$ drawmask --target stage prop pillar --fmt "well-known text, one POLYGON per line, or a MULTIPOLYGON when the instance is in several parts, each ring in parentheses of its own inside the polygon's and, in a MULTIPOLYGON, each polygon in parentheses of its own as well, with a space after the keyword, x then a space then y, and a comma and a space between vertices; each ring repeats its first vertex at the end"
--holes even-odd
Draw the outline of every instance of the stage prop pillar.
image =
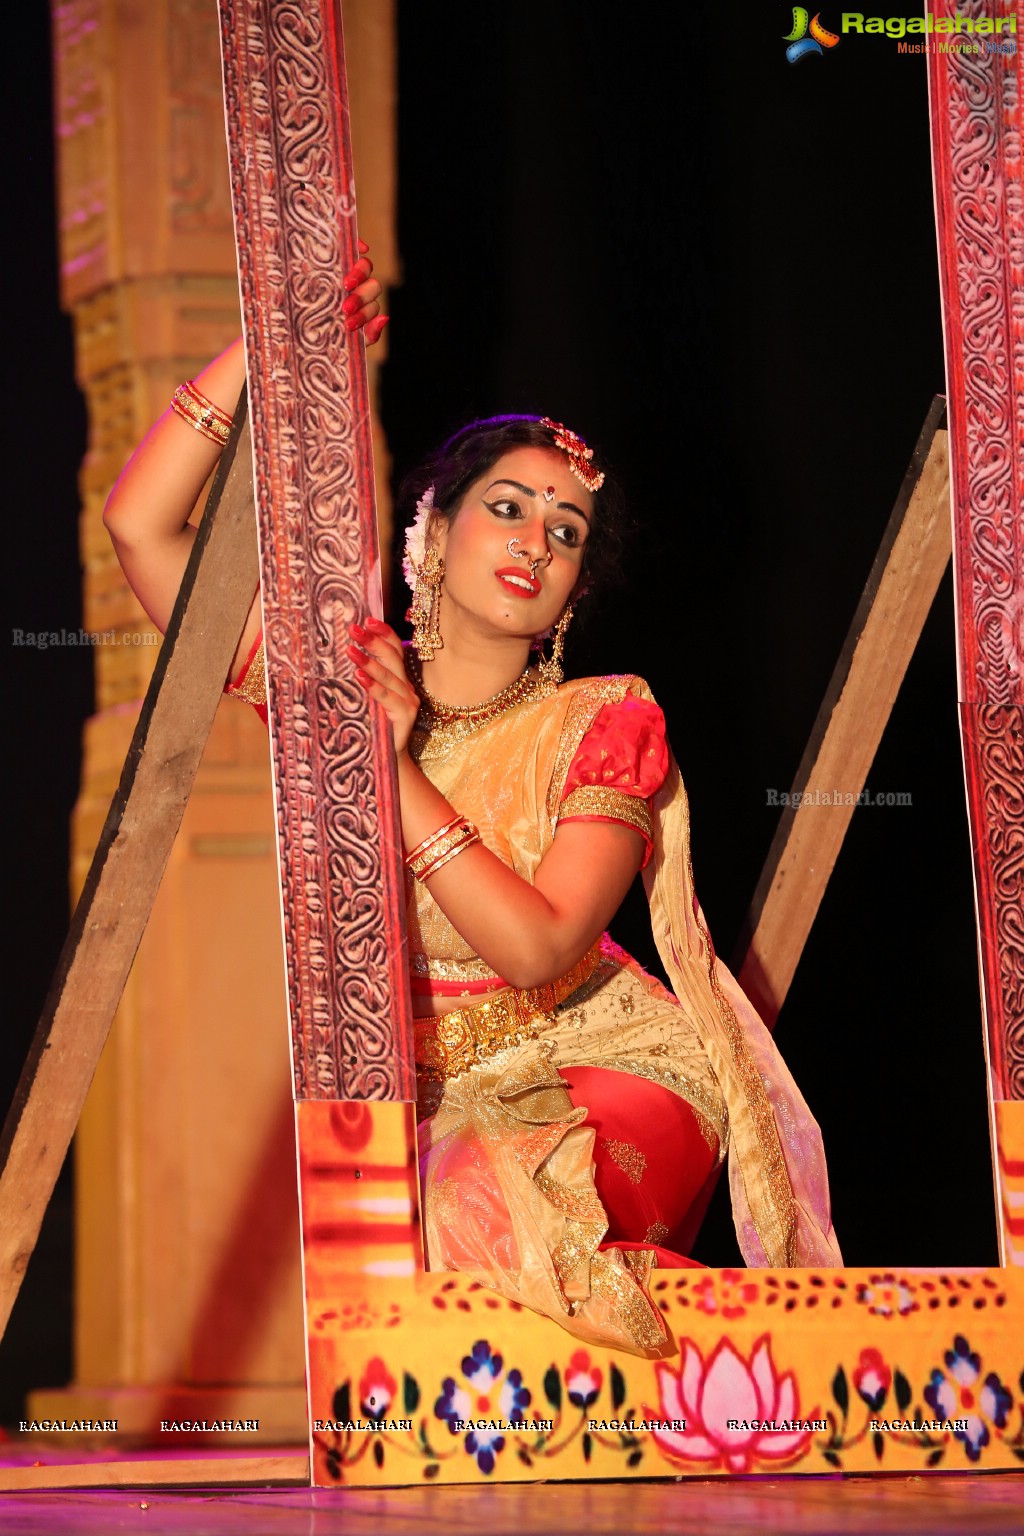
MULTIPOLYGON (((164 1418, 259 1418, 259 1444, 306 1440, 301 1284, 272 792, 266 732, 247 705, 225 700, 214 725, 176 846, 82 1118, 76 1144, 75 1381, 67 1390, 34 1392, 27 1411, 35 1417, 118 1419, 121 1434, 149 1440, 164 1418)), ((82 789, 75 815, 72 885, 77 896, 119 775, 160 643, 124 581, 102 523, 103 501, 129 453, 180 383, 237 335, 240 321, 215 8, 199 0, 55 0, 53 8, 63 304, 74 316, 77 372, 89 410, 89 448, 81 473, 86 626, 115 638, 95 647, 97 711, 84 730, 82 789)), ((362 228, 383 281, 394 282, 394 42, 391 4, 352 0, 346 16, 366 86, 358 93, 356 130, 368 156, 362 228)))
POLYGON ((959 705, 973 856, 985 1038, 993 1106, 992 1131, 1003 1262, 1024 1265, 1024 945, 1024 163, 1022 159, 1024 6, 1011 0, 938 0, 928 8, 936 19, 962 17, 992 22, 981 49, 928 54, 932 140, 948 389, 959 705))

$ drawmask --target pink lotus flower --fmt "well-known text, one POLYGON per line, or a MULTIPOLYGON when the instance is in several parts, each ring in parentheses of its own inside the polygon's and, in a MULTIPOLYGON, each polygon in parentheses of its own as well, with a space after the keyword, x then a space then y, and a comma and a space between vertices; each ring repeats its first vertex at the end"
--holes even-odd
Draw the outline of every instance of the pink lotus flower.
POLYGON ((660 1400, 658 1411, 644 1406, 645 1418, 685 1421, 685 1430, 659 1429, 652 1431, 662 1451, 671 1459, 721 1466, 734 1473, 749 1472, 757 1461, 793 1461, 808 1451, 812 1431, 803 1428, 781 1431, 750 1427, 768 1422, 802 1420, 793 1372, 778 1377, 770 1352, 770 1336, 765 1334, 756 1342, 748 1362, 724 1336, 705 1362, 696 1344, 690 1339, 681 1340, 682 1358, 678 1372, 666 1365, 656 1366, 660 1400))

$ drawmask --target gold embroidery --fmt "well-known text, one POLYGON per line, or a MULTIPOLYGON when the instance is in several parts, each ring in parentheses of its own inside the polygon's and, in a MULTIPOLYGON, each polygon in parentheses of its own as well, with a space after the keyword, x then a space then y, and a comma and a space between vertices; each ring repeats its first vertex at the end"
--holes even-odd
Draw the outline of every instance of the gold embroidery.
POLYGON ((603 1224, 607 1221, 604 1209, 594 1187, 590 1186, 574 1189, 554 1177, 545 1170, 539 1170, 534 1179, 536 1186, 549 1202, 565 1216, 576 1222, 603 1224))
POLYGON ((247 668, 243 680, 239 685, 229 684, 225 690, 230 696, 238 698, 252 705, 266 705, 267 699, 265 656, 264 642, 261 635, 260 643, 247 668))
POLYGON ((624 1263, 638 1284, 646 1288, 651 1274, 657 1265, 657 1254, 649 1250, 643 1249, 621 1250, 624 1263))
POLYGON ((618 703, 626 696, 634 679, 628 676, 591 679, 581 686, 572 699, 563 724, 560 742, 553 763, 547 798, 548 815, 554 820, 557 816, 559 802, 569 767, 582 739, 605 703, 618 703))
POLYGON ((610 1302, 633 1342, 639 1349, 654 1349, 666 1340, 666 1331, 660 1315, 628 1270, 618 1267, 609 1255, 598 1253, 591 1262, 591 1284, 593 1293, 610 1302))
POLYGON ((457 1180, 450 1176, 440 1180, 431 1190, 431 1216, 434 1221, 449 1228, 456 1228, 460 1218, 460 1203, 457 1180))
POLYGON ((410 974, 435 980, 458 982, 479 981, 495 982, 504 985, 502 978, 498 977, 485 963, 477 958, 466 961, 439 959, 416 952, 410 958, 410 974))
POLYGON ((595 1224, 567 1220, 565 1234, 552 1251, 551 1259, 563 1291, 570 1290, 580 1293, 572 1298, 578 1300, 587 1294, 586 1276, 579 1277, 579 1271, 586 1265, 592 1263, 599 1246, 604 1229, 603 1223, 595 1224))
POLYGON ((657 1221, 650 1224, 644 1236, 644 1241, 658 1245, 663 1244, 664 1240, 668 1235, 669 1229, 665 1223, 657 1221))
POLYGON ((537 1039, 542 1026, 550 1025, 552 1010, 581 985, 598 963, 599 952, 596 945, 565 976, 541 988, 504 992, 475 1007, 456 1010, 434 1017, 425 1017, 413 1020, 417 1065, 424 1074, 439 1077, 453 1077, 508 1046, 537 1039))
POLYGON ((650 843, 653 833, 652 813, 646 801, 616 788, 584 785, 573 789, 560 805, 557 819, 559 823, 594 817, 602 817, 623 823, 637 831, 650 843))
POLYGON ((607 1151, 609 1156, 623 1171, 629 1180, 639 1186, 646 1170, 647 1160, 643 1152, 630 1142, 602 1138, 602 1145, 607 1151))
POLYGON ((620 995, 619 1002, 623 1013, 628 1017, 632 1017, 635 1010, 635 1005, 633 997, 628 993, 624 993, 620 995))

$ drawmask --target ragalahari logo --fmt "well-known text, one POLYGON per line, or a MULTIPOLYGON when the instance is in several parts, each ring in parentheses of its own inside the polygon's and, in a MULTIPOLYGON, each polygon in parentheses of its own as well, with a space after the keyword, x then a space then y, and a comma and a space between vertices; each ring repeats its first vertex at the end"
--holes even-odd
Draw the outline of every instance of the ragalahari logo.
POLYGON ((789 45, 786 50, 786 57, 792 65, 809 54, 822 55, 824 49, 832 49, 840 42, 839 36, 827 30, 820 22, 820 12, 810 18, 808 9, 796 5, 793 9, 794 24, 792 31, 783 38, 789 45))

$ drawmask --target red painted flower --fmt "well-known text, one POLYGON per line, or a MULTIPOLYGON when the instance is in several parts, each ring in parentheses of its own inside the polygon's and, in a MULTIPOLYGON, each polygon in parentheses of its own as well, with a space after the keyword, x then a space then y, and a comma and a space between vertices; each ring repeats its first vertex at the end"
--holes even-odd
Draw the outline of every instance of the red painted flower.
POLYGON ((374 1356, 368 1363, 359 1383, 359 1396, 361 1412, 364 1418, 382 1419, 387 1417, 388 1410, 397 1390, 397 1383, 387 1370, 382 1360, 374 1356))
POLYGON ((877 1412, 884 1403, 892 1378, 891 1370, 878 1350, 871 1348, 866 1348, 861 1351, 858 1367, 853 1370, 853 1381, 855 1389, 862 1399, 873 1412, 877 1412))
POLYGON ((577 1351, 571 1358, 564 1375, 569 1400, 577 1407, 582 1409, 590 1406, 598 1397, 603 1379, 601 1369, 591 1365, 589 1354, 585 1351, 577 1351))
POLYGON ((748 1359, 739 1354, 728 1338, 722 1338, 705 1362, 696 1344, 687 1338, 681 1341, 682 1361, 678 1372, 663 1364, 656 1367, 660 1402, 657 1410, 644 1406, 644 1417, 681 1422, 686 1426, 678 1430, 653 1430, 654 1437, 665 1455, 676 1461, 722 1467, 737 1474, 752 1471, 758 1463, 796 1460, 810 1449, 810 1429, 764 1429, 765 1423, 802 1422, 793 1372, 778 1375, 771 1357, 769 1335, 761 1336, 748 1359))
POLYGON ((759 1286, 750 1280, 744 1272, 725 1268, 717 1278, 709 1275, 693 1288, 698 1309, 710 1315, 720 1314, 730 1320, 744 1315, 747 1306, 756 1301, 759 1293, 759 1286))

